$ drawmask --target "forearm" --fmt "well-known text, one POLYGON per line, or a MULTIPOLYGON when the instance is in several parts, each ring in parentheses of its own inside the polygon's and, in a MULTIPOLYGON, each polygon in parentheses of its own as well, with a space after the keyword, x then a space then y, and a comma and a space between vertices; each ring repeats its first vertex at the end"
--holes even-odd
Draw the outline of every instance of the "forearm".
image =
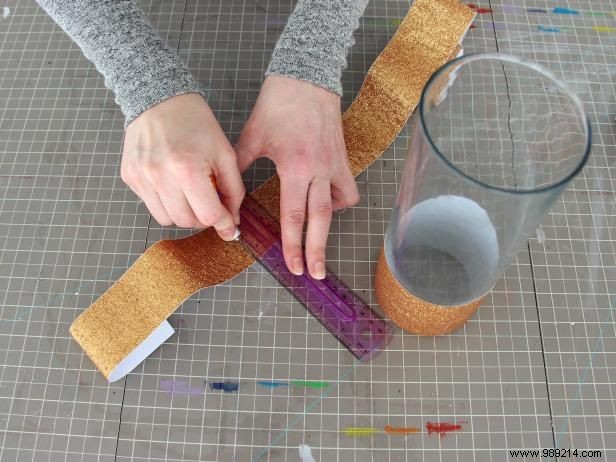
POLYGON ((266 75, 282 75, 308 81, 341 95, 342 94, 341 79, 342 70, 346 67, 346 58, 348 50, 354 43, 353 34, 369 0, 299 0, 274 50, 266 75))
POLYGON ((36 0, 79 46, 87 58, 92 61, 105 78, 105 85, 115 93, 115 98, 124 113, 127 124, 148 108, 166 99, 179 94, 202 91, 199 85, 178 57, 153 30, 145 15, 135 0, 36 0))

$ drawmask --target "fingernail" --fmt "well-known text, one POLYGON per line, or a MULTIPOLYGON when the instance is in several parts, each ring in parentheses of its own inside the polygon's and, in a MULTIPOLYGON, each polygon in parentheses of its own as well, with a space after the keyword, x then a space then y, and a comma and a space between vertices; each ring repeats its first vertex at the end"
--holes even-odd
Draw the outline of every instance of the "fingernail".
POLYGON ((303 262, 301 258, 296 256, 293 260, 292 268, 291 270, 294 274, 298 276, 303 274, 303 262))
POLYGON ((240 232, 237 228, 228 228, 226 229, 218 231, 220 236, 223 240, 227 241, 231 241, 235 239, 236 239, 236 235, 240 232))
POLYGON ((324 279, 325 277, 325 265, 323 261, 319 261, 314 264, 313 273, 313 278, 318 279, 324 279))
POLYGON ((236 215, 234 215, 234 219, 236 226, 239 226, 240 222, 240 215, 238 214, 236 215))

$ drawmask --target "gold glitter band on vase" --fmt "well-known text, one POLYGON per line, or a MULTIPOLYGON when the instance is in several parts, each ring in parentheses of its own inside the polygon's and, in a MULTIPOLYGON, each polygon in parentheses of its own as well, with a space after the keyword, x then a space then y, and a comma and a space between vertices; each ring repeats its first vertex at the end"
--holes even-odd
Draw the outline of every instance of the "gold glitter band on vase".
MULTIPOLYGON (((223 242, 210 228, 187 238, 161 241, 151 246, 111 288, 74 321, 70 329, 71 334, 107 379, 113 381, 122 377, 139 364, 173 333, 167 319, 185 299, 200 289, 222 283, 238 275, 255 262, 251 255, 238 244, 223 242)), ((415 0, 399 29, 372 65, 355 100, 343 116, 343 126, 349 161, 353 174, 358 175, 380 157, 403 127, 419 100, 421 91, 431 74, 460 51, 460 44, 474 17, 474 12, 456 0, 415 0)), ((252 193, 253 197, 274 216, 279 217, 279 183, 277 177, 273 177, 252 193)))
POLYGON ((430 336, 447 334, 461 327, 476 311, 483 301, 483 297, 469 304, 457 306, 443 306, 430 303, 420 299, 409 292, 402 286, 392 273, 382 249, 377 265, 375 288, 377 301, 387 316, 397 325, 408 332, 418 335, 430 336))

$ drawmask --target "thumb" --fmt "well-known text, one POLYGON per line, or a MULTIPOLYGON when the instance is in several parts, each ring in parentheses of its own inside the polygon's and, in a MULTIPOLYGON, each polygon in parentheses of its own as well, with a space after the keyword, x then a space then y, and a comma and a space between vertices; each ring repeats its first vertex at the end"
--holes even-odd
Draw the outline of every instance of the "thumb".
POLYGON ((234 218, 236 225, 239 225, 239 210, 245 194, 245 190, 241 175, 236 162, 235 154, 230 149, 231 153, 227 156, 224 156, 218 159, 215 165, 217 173, 216 180, 223 205, 231 212, 234 218))
POLYGON ((360 198, 357 185, 355 180, 348 168, 344 169, 346 170, 331 178, 332 205, 334 210, 338 211, 355 205, 359 202, 360 198))
POLYGON ((240 172, 243 172, 248 169, 253 162, 260 156, 261 150, 261 143, 250 131, 245 129, 241 132, 240 138, 235 147, 235 150, 237 154, 237 161, 240 172))

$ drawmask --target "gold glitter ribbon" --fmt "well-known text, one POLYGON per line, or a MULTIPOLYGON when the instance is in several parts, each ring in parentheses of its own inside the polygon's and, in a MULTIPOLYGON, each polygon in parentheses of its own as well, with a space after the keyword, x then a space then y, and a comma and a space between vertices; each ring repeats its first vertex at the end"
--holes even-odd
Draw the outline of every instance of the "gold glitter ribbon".
POLYGON ((392 273, 382 250, 377 265, 375 281, 375 292, 377 300, 387 317, 400 327, 414 334, 419 335, 431 336, 447 334, 461 327, 476 311, 483 301, 483 297, 468 304, 456 306, 442 306, 427 302, 413 295, 402 286, 392 273))
MULTIPOLYGON (((222 283, 238 275, 255 262, 252 256, 237 243, 227 243, 218 238, 211 228, 186 238, 160 241, 151 246, 110 289, 76 319, 70 329, 71 334, 107 379, 113 381, 122 377, 141 362, 174 332, 166 320, 184 300, 200 289, 222 283)), ((474 17, 474 12, 456 0, 416 0, 396 33, 372 65, 356 98, 343 116, 344 134, 351 171, 357 176, 379 158, 404 126, 419 100, 422 88, 436 70, 460 51, 460 44, 474 17)), ((279 181, 276 175, 252 193, 253 197, 273 215, 279 218, 279 181)))

